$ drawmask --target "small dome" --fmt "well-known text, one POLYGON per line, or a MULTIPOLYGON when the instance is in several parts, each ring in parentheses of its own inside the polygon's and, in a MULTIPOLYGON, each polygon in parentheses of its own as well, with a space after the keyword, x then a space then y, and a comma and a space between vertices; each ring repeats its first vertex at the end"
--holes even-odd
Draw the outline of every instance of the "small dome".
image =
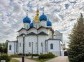
POLYGON ((27 16, 23 19, 23 23, 30 23, 31 21, 29 17, 27 16))
POLYGON ((52 26, 52 25, 51 21, 47 21, 47 26, 52 26))
POLYGON ((42 21, 47 21, 47 17, 44 13, 40 16, 39 20, 42 21))
POLYGON ((30 28, 33 28, 34 26, 32 22, 30 25, 30 28))

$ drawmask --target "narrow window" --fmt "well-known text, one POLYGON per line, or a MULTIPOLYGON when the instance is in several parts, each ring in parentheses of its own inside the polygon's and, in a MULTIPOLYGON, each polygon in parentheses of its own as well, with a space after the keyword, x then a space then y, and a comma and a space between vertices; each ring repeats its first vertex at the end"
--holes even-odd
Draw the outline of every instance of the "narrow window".
POLYGON ((31 42, 29 42, 29 47, 31 47, 31 42))
POLYGON ((11 47, 13 46, 9 45, 9 50, 11 50, 11 47))
POLYGON ((41 43, 41 46, 43 46, 43 43, 41 43))
POLYGON ((53 49, 53 44, 50 44, 50 49, 53 49))
POLYGON ((20 46, 21 48, 21 44, 20 42, 20 46))

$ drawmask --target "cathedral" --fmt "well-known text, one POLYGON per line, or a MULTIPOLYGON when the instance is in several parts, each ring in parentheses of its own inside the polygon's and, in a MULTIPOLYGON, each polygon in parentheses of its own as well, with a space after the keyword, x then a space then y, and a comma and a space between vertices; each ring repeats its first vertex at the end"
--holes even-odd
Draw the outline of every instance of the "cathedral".
POLYGON ((18 54, 24 54, 22 53, 27 54, 40 54, 38 55, 42 54, 46 54, 50 52, 57 56, 61 56, 64 55, 62 45, 63 43, 62 36, 63 38, 62 33, 58 32, 60 31, 54 30, 53 31, 52 25, 52 21, 50 21, 46 14, 43 12, 40 16, 40 13, 38 9, 37 10, 35 16, 33 20, 30 19, 29 16, 25 16, 23 19, 23 21, 22 21, 24 26, 18 31, 19 36, 18 34, 17 39, 17 41, 11 41, 7 40, 8 44, 8 53, 9 55, 18 54))

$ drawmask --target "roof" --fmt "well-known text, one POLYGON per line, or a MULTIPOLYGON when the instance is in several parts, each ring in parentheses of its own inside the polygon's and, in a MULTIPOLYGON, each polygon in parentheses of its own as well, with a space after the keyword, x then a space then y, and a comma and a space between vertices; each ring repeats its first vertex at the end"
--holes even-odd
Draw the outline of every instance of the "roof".
POLYGON ((12 41, 6 40, 8 42, 17 42, 17 39, 16 41, 12 41))
POLYGON ((55 30, 54 33, 54 35, 62 35, 62 33, 57 30, 55 30))
POLYGON ((52 26, 52 25, 51 21, 47 21, 47 26, 52 26))
POLYGON ((19 32, 24 29, 24 30, 28 30, 24 28, 22 28, 19 30, 17 31, 19 32))
POLYGON ((46 41, 51 40, 60 40, 61 42, 61 39, 57 39, 49 38, 51 39, 47 39, 46 41))
POLYGON ((41 32, 37 35, 49 35, 44 32, 41 32))
POLYGON ((23 23, 30 23, 31 21, 29 17, 27 16, 23 19, 23 23))
POLYGON ((42 28, 48 29, 52 29, 50 27, 46 27, 42 26, 38 28, 38 30, 42 28))
POLYGON ((36 33, 32 32, 28 34, 26 35, 38 35, 36 33))
POLYGON ((47 21, 47 16, 43 13, 39 18, 40 21, 47 21))
POLYGON ((34 29, 38 29, 34 27, 27 29, 27 31, 34 28, 34 29))
POLYGON ((20 36, 27 35, 23 33, 18 36, 20 36))

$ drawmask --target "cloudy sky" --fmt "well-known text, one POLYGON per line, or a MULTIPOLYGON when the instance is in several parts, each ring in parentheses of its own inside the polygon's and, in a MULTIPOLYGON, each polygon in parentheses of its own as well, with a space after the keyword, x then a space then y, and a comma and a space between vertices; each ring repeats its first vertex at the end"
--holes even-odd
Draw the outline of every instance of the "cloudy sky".
POLYGON ((35 16, 35 12, 37 8, 37 4, 39 6, 40 14, 43 12, 43 8, 44 6, 44 11, 45 13, 48 17, 51 22, 52 20, 53 26, 53 28, 56 30, 58 30, 63 33, 63 41, 67 43, 68 41, 68 34, 70 33, 73 26, 77 19, 80 15, 80 13, 84 13, 84 0, 0 0, 0 42, 5 42, 5 40, 16 40, 16 36, 19 34, 17 32, 23 25, 22 21, 25 16, 26 16, 27 11, 28 9, 28 15, 31 19, 32 21, 34 16, 35 16))

